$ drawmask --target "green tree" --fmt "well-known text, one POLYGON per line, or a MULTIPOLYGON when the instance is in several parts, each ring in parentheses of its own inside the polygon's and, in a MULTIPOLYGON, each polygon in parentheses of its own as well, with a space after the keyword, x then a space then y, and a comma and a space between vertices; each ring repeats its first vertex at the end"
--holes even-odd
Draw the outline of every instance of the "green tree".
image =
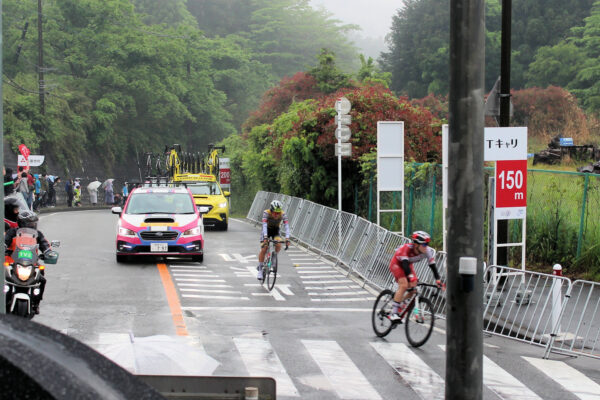
POLYGON ((316 78, 317 86, 321 92, 326 94, 331 93, 341 88, 350 86, 350 76, 344 73, 336 66, 334 53, 327 49, 321 49, 321 52, 318 57, 318 65, 309 70, 308 74, 316 78))

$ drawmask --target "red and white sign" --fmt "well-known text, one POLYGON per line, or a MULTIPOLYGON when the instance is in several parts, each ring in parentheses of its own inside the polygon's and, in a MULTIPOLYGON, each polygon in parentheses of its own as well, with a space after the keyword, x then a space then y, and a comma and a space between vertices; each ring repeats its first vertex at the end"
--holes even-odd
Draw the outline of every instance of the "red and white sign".
POLYGON ((219 160, 220 180, 220 184, 223 185, 230 185, 231 183, 231 178, 229 164, 229 158, 222 158, 219 160))
POLYGON ((495 213, 496 219, 524 219, 526 214, 527 192, 527 159, 524 160, 500 160, 496 162, 495 209, 495 213))
POLYGON ((30 155, 27 160, 23 155, 18 155, 18 166, 24 166, 37 167, 43 164, 45 157, 44 155, 30 155))

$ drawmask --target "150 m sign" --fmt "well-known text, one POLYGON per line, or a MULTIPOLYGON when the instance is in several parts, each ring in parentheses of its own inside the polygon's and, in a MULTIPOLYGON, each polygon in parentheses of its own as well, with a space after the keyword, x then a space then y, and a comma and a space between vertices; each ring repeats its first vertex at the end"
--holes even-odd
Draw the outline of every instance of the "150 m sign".
POLYGON ((496 162, 496 182, 495 186, 496 196, 496 213, 497 219, 518 219, 525 218, 526 205, 527 199, 527 160, 505 160, 496 162))

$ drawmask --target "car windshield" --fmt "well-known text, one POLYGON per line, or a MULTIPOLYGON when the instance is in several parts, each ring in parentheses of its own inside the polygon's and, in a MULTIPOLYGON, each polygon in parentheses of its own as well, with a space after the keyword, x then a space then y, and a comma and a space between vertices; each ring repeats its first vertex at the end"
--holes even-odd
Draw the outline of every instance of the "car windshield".
POLYGON ((151 214, 155 213, 176 214, 191 214, 195 212, 193 203, 191 197, 186 193, 133 193, 130 199, 125 214, 151 214))
POLYGON ((221 193, 219 186, 214 182, 203 182, 201 183, 187 184, 187 187, 191 190, 192 194, 197 195, 220 195, 221 193))

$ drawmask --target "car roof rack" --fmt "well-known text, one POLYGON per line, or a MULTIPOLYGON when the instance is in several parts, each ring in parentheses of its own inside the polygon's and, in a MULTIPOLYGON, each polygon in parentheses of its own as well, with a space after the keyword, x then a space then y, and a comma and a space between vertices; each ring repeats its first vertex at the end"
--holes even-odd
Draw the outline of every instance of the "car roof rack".
POLYGON ((142 187, 177 187, 182 186, 187 188, 187 184, 184 182, 176 182, 170 181, 169 177, 145 177, 142 187))

